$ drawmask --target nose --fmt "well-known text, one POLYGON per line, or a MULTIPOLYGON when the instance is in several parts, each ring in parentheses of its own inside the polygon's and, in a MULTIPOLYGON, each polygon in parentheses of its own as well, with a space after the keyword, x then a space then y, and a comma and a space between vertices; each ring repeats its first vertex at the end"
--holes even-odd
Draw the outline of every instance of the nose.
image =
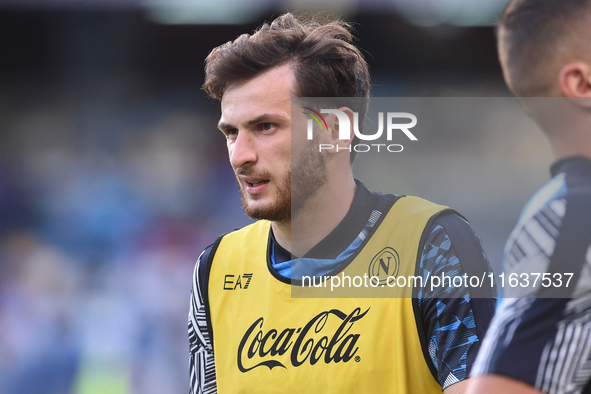
POLYGON ((247 167, 255 163, 257 159, 256 145, 253 136, 252 136, 245 132, 239 131, 235 139, 228 142, 228 146, 230 161, 233 168, 247 167))

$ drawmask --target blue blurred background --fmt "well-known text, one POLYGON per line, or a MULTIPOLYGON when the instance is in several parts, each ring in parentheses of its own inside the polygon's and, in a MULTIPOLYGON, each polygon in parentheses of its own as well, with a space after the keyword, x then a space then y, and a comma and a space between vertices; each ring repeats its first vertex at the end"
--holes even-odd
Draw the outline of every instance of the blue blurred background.
MULTIPOLYGON (((286 11, 328 11, 356 24, 358 45, 366 52, 377 96, 508 96, 496 57, 493 23, 506 0, 98 0, 0 0, 0 394, 186 393, 188 389, 188 349, 186 323, 193 266, 202 249, 222 233, 250 222, 240 208, 233 174, 227 161, 225 142, 215 127, 219 114, 219 104, 206 98, 200 89, 203 79, 203 60, 211 49, 286 11)), ((499 158, 516 180, 526 178, 530 182, 513 193, 502 193, 503 214, 482 207, 484 203, 463 193, 458 202, 473 210, 492 262, 499 262, 503 243, 528 195, 545 180, 548 155, 540 141, 533 144, 528 134, 521 145, 532 154, 499 158), (536 168, 525 177, 514 167, 520 165, 536 168)), ((406 192, 436 197, 452 205, 462 186, 462 176, 455 176, 445 186, 425 187, 425 182, 405 183, 406 192)), ((462 137, 463 145, 455 147, 450 169, 456 174, 475 168, 470 164, 484 157, 477 154, 459 161, 457 153, 482 145, 488 153, 500 146, 462 137)), ((423 154, 421 160, 436 168, 446 152, 439 149, 439 155, 423 154)), ((435 149, 449 137, 434 134, 431 140, 435 149)), ((487 180, 505 181, 498 173, 487 180)), ((494 194, 486 201, 501 203, 494 194)))

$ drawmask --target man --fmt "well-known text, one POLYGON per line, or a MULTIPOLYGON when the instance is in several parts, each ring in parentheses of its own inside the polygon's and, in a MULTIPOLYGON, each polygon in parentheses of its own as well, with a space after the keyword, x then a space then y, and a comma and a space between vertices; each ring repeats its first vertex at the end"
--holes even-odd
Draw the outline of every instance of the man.
POLYGON ((470 393, 591 393, 591 283, 588 272, 591 261, 591 127, 591 54, 589 50, 591 35, 591 0, 512 0, 505 9, 498 27, 498 47, 505 80, 530 115, 541 128, 550 144, 555 161, 551 167, 553 178, 527 204, 515 229, 509 239, 505 249, 504 268, 507 274, 517 275, 532 282, 539 276, 546 281, 535 288, 522 281, 520 290, 505 287, 508 296, 500 304, 475 365, 470 393))
POLYGON ((250 35, 244 35, 213 50, 206 60, 205 92, 221 102, 222 114, 218 126, 227 139, 230 162, 236 174, 245 211, 258 222, 223 236, 203 252, 196 265, 189 317, 191 392, 317 392, 462 393, 469 370, 494 309, 492 299, 472 299, 466 289, 451 293, 444 288, 419 289, 416 298, 292 298, 292 289, 303 288, 306 275, 324 282, 339 275, 367 272, 369 261, 383 253, 392 253, 382 260, 384 270, 395 252, 399 259, 399 272, 426 278, 443 272, 461 275, 466 269, 484 271, 489 269, 479 241, 468 223, 453 211, 414 197, 402 197, 371 192, 352 175, 353 154, 347 148, 356 140, 339 138, 339 118, 333 114, 324 115, 325 129, 315 129, 314 142, 340 147, 319 152, 305 137, 306 112, 299 107, 292 112, 292 97, 321 97, 353 120, 355 111, 363 121, 370 89, 369 69, 358 48, 350 44, 349 26, 339 21, 323 24, 301 21, 287 13, 250 35), (335 103, 342 97, 358 99, 348 108, 335 103))

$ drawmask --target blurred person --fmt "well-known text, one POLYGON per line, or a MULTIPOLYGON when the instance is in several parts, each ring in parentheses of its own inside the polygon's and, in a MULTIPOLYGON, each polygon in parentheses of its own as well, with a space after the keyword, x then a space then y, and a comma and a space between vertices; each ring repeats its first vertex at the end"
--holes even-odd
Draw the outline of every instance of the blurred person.
POLYGON ((74 385, 81 349, 80 338, 77 325, 76 307, 69 301, 78 295, 79 274, 71 265, 76 263, 52 245, 42 242, 32 232, 14 231, 0 238, 0 265, 2 272, 0 287, 0 385, 2 393, 16 394, 38 392, 53 394, 71 392, 74 385))
MULTIPOLYGON (((205 61, 206 77, 204 88, 208 95, 221 101, 221 117, 218 127, 226 137, 230 161, 238 182, 244 211, 257 222, 219 238, 201 254, 195 268, 189 316, 190 362, 190 393, 235 392, 328 392, 463 393, 470 368, 494 309, 493 298, 472 298, 468 292, 449 294, 445 288, 419 293, 413 298, 292 298, 292 289, 303 286, 305 276, 327 281, 335 276, 367 271, 369 261, 390 247, 400 258, 400 273, 425 277, 446 271, 460 275, 468 269, 489 272, 488 264, 480 242, 469 224, 456 212, 418 198, 370 192, 352 173, 354 154, 345 148, 355 143, 355 139, 339 140, 339 120, 335 114, 325 116, 327 131, 315 132, 314 141, 344 147, 319 152, 293 131, 308 119, 300 111, 292 113, 292 97, 359 98, 366 104, 371 90, 367 64, 352 40, 349 24, 339 21, 324 23, 301 21, 286 13, 250 35, 246 34, 213 50, 205 61)), ((347 121, 352 122, 354 109, 363 120, 367 107, 353 108, 334 106, 347 114, 347 121)))
POLYGON ((588 49, 591 36, 591 0, 511 0, 504 11, 498 25, 498 51, 506 83, 542 130, 550 144, 554 161, 551 167, 552 180, 536 193, 525 207, 517 224, 506 245, 503 266, 505 273, 518 274, 520 279, 533 281, 541 275, 545 283, 518 291, 508 289, 486 336, 472 373, 470 393, 591 393, 591 279, 589 275, 591 255, 591 54, 588 49))

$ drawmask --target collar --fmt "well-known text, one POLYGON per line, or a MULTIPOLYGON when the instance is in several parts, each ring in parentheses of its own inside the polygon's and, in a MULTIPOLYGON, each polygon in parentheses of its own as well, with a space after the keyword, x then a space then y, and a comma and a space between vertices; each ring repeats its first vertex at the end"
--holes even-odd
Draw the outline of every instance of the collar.
MULTIPOLYGON (((346 215, 336 228, 302 257, 308 258, 327 259, 334 259, 356 239, 360 232, 366 224, 368 219, 371 214, 379 196, 371 192, 366 188, 362 181, 356 179, 357 189, 354 199, 350 208, 346 215)), ((278 244, 271 229, 271 239, 275 251, 274 262, 278 263, 292 259, 291 253, 278 244)))
POLYGON ((570 173, 574 172, 582 174, 587 174, 591 177, 591 160, 583 156, 571 156, 557 161, 552 164, 550 168, 551 174, 553 178, 560 173, 566 172, 570 173))

